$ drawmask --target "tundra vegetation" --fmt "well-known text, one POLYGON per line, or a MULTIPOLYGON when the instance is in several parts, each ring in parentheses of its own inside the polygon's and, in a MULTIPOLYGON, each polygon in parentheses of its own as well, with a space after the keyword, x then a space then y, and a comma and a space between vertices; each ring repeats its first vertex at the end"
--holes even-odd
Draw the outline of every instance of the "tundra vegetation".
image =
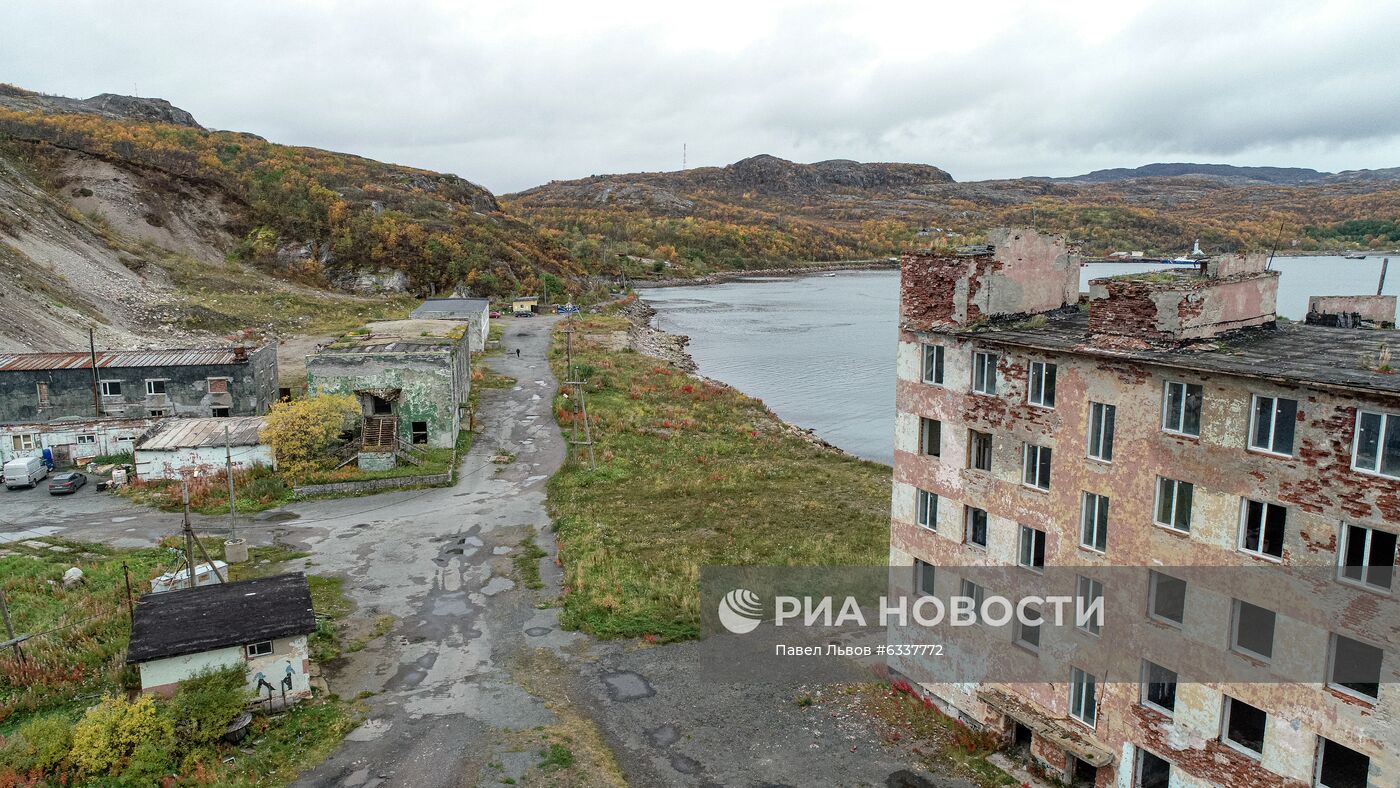
MULTIPOLYGON (((179 568, 181 557, 171 544, 142 550, 123 550, 47 537, 5 546, 13 554, 0 558, 0 577, 18 633, 42 633, 23 643, 23 658, 9 649, 0 654, 0 786, 97 784, 143 786, 167 784, 251 786, 284 784, 325 756, 354 724, 352 709, 332 698, 316 698, 275 716, 256 712, 247 737, 237 745, 221 741, 226 727, 252 698, 241 669, 210 672, 183 683, 174 698, 130 697, 139 686, 138 671, 123 664, 130 633, 123 567, 130 573, 134 592, 138 595, 150 577, 179 568), (72 565, 84 570, 81 582, 65 586, 61 576, 72 565)), ((319 614, 328 616, 332 649, 339 619, 350 612, 337 586, 312 575, 313 601, 319 614)), ((280 571, 282 561, 301 557, 288 552, 258 550, 253 563, 263 572, 280 571)), ((217 556, 217 541, 209 540, 208 549, 217 556)))
MULTIPOLYGON (((587 380, 587 403, 597 468, 591 468, 586 451, 576 446, 548 487, 564 576, 562 624, 604 637, 642 637, 665 642, 699 636, 699 572, 701 565, 880 565, 887 557, 890 468, 817 446, 780 420, 759 401, 726 386, 691 376, 671 364, 624 348, 629 323, 624 317, 607 314, 574 319, 574 376, 587 380)), ((566 390, 555 401, 556 416, 567 436, 579 425, 566 390)), ((556 375, 565 380, 564 342, 557 335, 550 356, 556 375)))

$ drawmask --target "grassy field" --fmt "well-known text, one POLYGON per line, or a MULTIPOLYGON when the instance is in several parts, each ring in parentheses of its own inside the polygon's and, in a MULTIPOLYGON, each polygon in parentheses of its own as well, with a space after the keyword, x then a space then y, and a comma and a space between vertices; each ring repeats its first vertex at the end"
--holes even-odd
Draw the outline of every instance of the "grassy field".
MULTIPOLYGON (((795 434, 759 401, 724 386, 690 377, 671 365, 623 347, 628 323, 621 317, 602 315, 577 319, 573 356, 578 374, 589 381, 587 402, 598 468, 590 469, 586 453, 577 447, 549 484, 549 502, 566 574, 562 622, 602 637, 647 637, 665 642, 698 636, 698 578, 701 565, 879 565, 887 560, 890 469, 815 446, 795 434)), ((576 425, 568 397, 556 399, 556 414, 567 437, 576 425)), ((557 335, 550 355, 556 376, 564 380, 563 337, 557 335)))
MULTIPOLYGON (((334 698, 319 698, 278 716, 257 715, 249 738, 239 746, 219 744, 194 746, 179 738, 117 760, 114 773, 83 773, 68 753, 69 741, 52 739, 55 731, 69 731, 98 701, 140 687, 136 670, 123 664, 130 633, 123 564, 130 574, 132 589, 138 597, 150 577, 178 568, 182 557, 166 546, 131 551, 46 537, 2 546, 13 554, 0 558, 0 578, 17 632, 38 635, 24 643, 24 660, 7 650, 0 655, 0 785, 61 784, 151 784, 124 771, 138 760, 162 774, 181 775, 180 784, 212 784, 236 786, 282 785, 325 756, 354 724, 352 709, 334 698), (83 582, 65 590, 61 575, 72 565, 83 569, 83 582), (48 754, 41 767, 35 764, 34 746, 48 754)), ((312 577, 313 600, 318 612, 331 616, 327 647, 339 653, 334 619, 350 611, 335 579, 312 577)), ((238 567, 239 575, 303 569, 299 555, 282 549, 256 549, 251 563, 238 567), (275 563, 257 565, 263 557, 275 563)), ((156 714, 178 726, 179 715, 169 701, 159 701, 156 714)), ((218 540, 206 540, 206 548, 218 558, 218 540)), ((242 705, 235 699, 233 713, 242 705)))

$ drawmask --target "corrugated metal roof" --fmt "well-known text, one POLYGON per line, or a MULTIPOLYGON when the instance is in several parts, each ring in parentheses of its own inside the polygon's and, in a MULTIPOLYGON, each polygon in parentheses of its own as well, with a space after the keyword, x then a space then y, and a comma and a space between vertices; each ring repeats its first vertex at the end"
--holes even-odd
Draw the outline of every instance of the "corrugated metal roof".
MULTIPOLYGON (((108 351, 98 351, 96 355, 98 368, 119 368, 214 365, 246 362, 254 349, 239 347, 218 348, 108 351)), ((91 369, 91 354, 85 350, 47 353, 0 353, 0 371, 22 371, 80 369, 91 369)))
POLYGON ((136 447, 137 451, 164 450, 184 448, 216 447, 225 445, 225 427, 229 432, 229 444, 236 446, 249 446, 259 444, 258 434, 267 421, 263 416, 223 418, 173 418, 164 422, 147 438, 136 447))

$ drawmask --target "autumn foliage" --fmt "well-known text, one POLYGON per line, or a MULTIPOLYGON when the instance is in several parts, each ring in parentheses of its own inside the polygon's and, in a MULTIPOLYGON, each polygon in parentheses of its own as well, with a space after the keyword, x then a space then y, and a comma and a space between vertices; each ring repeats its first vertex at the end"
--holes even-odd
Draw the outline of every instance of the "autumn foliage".
POLYGON ((356 399, 349 395, 323 395, 276 403, 266 416, 266 425, 259 434, 261 440, 273 448, 280 469, 284 476, 293 479, 301 479, 322 468, 343 443, 343 434, 352 426, 361 412, 356 399))

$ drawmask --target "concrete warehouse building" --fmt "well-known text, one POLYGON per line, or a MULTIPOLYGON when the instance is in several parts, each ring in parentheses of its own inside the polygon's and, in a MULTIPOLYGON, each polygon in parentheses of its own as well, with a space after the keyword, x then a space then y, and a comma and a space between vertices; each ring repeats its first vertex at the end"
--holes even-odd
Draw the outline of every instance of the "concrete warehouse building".
MULTIPOLYGON (((966 658, 999 666, 975 682, 946 671, 944 657, 893 657, 889 664, 953 715, 997 731, 1067 783, 1105 787, 1270 786, 1392 787, 1400 783, 1400 631, 1394 570, 1400 521, 1400 377, 1386 368, 1386 348, 1400 346, 1400 331, 1287 323, 1274 315, 1278 276, 1260 256, 1222 256, 1192 267, 1093 280, 1084 302, 1078 293, 1079 261, 1061 239, 1022 229, 993 233, 990 246, 955 255, 909 254, 902 261, 891 562, 910 567, 910 583, 927 595, 1011 595, 1015 589, 969 586, 974 572, 994 567, 1017 586, 1063 575, 1077 599, 1109 599, 1103 626, 974 628, 995 644, 966 658), (1057 664, 1051 676, 1020 681, 996 679, 1033 672, 1057 664), (1261 589, 1301 588, 1297 597, 1261 589)), ((1394 324, 1394 299, 1357 298, 1316 302, 1312 322, 1336 325, 1394 324)))
POLYGON ((409 315, 413 319, 425 319, 459 321, 468 325, 470 350, 474 352, 484 351, 490 327, 490 305, 488 299, 470 298, 429 298, 409 315))
POLYGON ((277 371, 276 346, 269 345, 262 348, 228 347, 171 350, 85 351, 15 354, 0 354, 0 423, 39 422, 68 417, 104 417, 225 416, 264 415, 277 397, 277 371), (97 371, 93 372, 95 354, 97 371))
POLYGON ((347 335, 307 356, 308 395, 351 394, 360 401, 363 418, 358 466, 369 471, 394 467, 399 457, 411 458, 418 447, 454 447, 462 426, 462 411, 469 399, 471 380, 469 333, 465 324, 438 320, 403 320, 372 323, 365 328, 365 333, 347 335))

